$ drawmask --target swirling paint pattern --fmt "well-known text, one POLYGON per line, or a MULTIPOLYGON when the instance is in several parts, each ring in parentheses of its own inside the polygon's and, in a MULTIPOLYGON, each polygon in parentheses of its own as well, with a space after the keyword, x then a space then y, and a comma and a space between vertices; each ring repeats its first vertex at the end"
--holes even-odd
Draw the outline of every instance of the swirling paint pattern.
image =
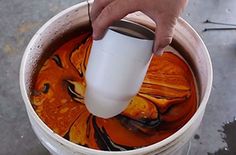
POLYGON ((85 77, 84 77, 92 42, 91 32, 82 32, 81 34, 73 38, 57 49, 51 57, 47 59, 37 75, 31 97, 32 105, 39 116, 52 130, 61 136, 77 144, 95 149, 116 151, 129 150, 149 145, 161 141, 174 133, 184 125, 192 116, 197 108, 197 98, 196 89, 193 76, 191 71, 187 64, 180 58, 170 51, 166 51, 162 57, 154 56, 140 91, 131 101, 127 109, 118 116, 108 119, 104 119, 93 116, 87 110, 84 104, 84 93, 86 88, 85 77))

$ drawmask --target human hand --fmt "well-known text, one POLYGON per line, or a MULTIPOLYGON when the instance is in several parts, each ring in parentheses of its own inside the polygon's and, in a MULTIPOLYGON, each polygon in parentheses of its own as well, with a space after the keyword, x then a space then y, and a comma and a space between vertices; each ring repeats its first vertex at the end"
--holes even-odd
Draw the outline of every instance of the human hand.
POLYGON ((96 41, 102 38, 106 30, 113 22, 121 19, 130 13, 137 11, 141 11, 152 19, 156 24, 155 36, 155 40, 153 48, 153 52, 158 55, 162 54, 165 47, 171 43, 173 35, 174 29, 177 19, 180 15, 184 8, 187 3, 187 0, 94 0, 94 4, 93 4, 91 12, 91 16, 93 31, 93 37, 96 41))

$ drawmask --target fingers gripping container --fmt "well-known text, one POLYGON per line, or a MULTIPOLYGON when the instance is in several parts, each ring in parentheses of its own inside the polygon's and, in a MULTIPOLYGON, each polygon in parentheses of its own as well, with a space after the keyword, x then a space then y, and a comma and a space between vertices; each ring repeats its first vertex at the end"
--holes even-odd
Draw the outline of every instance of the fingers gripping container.
POLYGON ((145 76, 152 56, 152 52, 154 33, 150 30, 142 26, 128 22, 123 20, 115 23, 114 25, 110 27, 104 36, 101 40, 93 41, 93 43, 90 54, 86 74, 86 81, 87 85, 85 99, 85 103, 88 110, 93 114, 100 117, 105 118, 109 118, 117 115, 123 111, 128 105, 133 96, 137 94, 141 86, 145 76))

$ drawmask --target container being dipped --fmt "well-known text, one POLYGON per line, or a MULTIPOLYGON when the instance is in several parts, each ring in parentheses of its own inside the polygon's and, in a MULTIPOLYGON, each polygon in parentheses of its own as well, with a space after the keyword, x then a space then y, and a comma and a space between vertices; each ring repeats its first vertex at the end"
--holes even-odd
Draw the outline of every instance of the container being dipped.
POLYGON ((114 23, 108 30, 105 35, 101 40, 93 41, 91 52, 89 58, 86 74, 86 81, 87 85, 85 99, 85 103, 88 110, 93 114, 99 117, 105 118, 109 118, 117 115, 123 111, 128 105, 133 96, 137 94, 141 86, 147 71, 152 55, 152 50, 154 34, 152 31, 140 25, 129 22, 125 20, 114 23))

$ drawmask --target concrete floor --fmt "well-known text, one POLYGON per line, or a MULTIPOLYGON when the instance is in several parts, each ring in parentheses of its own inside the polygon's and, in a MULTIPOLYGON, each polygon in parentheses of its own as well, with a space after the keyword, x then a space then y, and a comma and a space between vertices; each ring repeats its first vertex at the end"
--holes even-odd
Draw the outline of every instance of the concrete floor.
MULTIPOLYGON (((42 146, 32 130, 28 119, 22 98, 21 98, 18 81, 20 61, 26 46, 33 35, 46 21, 57 13, 66 8, 81 1, 82 0, 39 0, 0 0, 0 72, 1 70, 0 83, 0 155, 6 155, 16 154, 23 155, 36 155, 49 154, 46 149, 42 146)), ((236 23, 236 1, 234 0, 190 0, 189 5, 182 16, 196 29, 203 39, 209 50, 212 59, 214 71, 214 80, 212 93, 209 102, 201 127, 192 140, 192 148, 190 152, 191 155, 205 155, 209 154, 228 155, 235 155, 236 151, 234 145, 236 142, 236 123, 235 119, 236 113, 236 83, 234 83, 236 78, 236 31, 216 31, 202 32, 203 28, 215 26, 208 24, 202 24, 207 19, 223 22, 236 23)))

